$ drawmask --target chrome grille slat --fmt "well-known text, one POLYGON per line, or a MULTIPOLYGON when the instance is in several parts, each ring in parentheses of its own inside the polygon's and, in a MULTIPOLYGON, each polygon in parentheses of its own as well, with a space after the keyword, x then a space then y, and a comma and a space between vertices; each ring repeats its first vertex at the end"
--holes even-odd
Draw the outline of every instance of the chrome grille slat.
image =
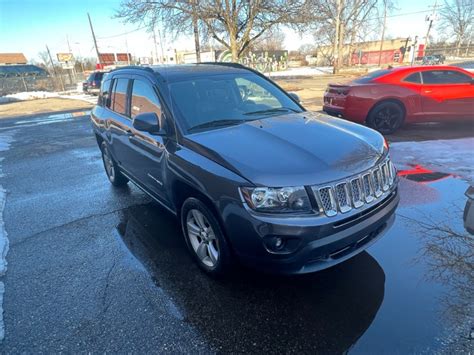
POLYGON ((326 215, 328 216, 332 216, 337 214, 337 209, 336 202, 334 197, 334 193, 332 187, 328 186, 330 187, 326 187, 319 189, 319 195, 322 206, 326 215))
POLYGON ((396 175, 396 170, 391 161, 387 159, 370 170, 362 173, 360 175, 332 183, 325 186, 313 186, 312 189, 321 212, 330 217, 342 213, 348 212, 354 208, 359 208, 378 199, 393 187, 396 175))
POLYGON ((380 174, 380 170, 378 167, 372 171, 372 176, 374 189, 374 193, 376 198, 380 197, 382 195, 382 191, 380 174))
POLYGON ((357 208, 361 207, 364 204, 363 199, 363 195, 361 179, 360 178, 356 178, 352 180, 351 181, 351 188, 352 202, 354 207, 357 208))
POLYGON ((368 203, 372 202, 374 199, 374 193, 371 175, 370 173, 369 173, 362 176, 363 184, 363 188, 364 192, 365 202, 368 203))
POLYGON ((349 193, 347 189, 347 185, 344 181, 344 183, 337 184, 335 187, 336 194, 336 198, 339 208, 340 212, 345 213, 351 210, 352 208, 350 200, 349 193))

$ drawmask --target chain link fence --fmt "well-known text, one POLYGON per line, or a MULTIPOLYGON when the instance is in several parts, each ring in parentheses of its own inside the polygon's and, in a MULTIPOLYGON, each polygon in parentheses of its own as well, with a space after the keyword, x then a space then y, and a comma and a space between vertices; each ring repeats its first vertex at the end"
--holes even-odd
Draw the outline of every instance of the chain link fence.
POLYGON ((86 79, 83 73, 68 74, 62 73, 62 74, 46 76, 23 75, 8 77, 0 77, 0 96, 22 92, 41 91, 48 91, 53 92, 68 91, 77 89, 78 84, 86 79))

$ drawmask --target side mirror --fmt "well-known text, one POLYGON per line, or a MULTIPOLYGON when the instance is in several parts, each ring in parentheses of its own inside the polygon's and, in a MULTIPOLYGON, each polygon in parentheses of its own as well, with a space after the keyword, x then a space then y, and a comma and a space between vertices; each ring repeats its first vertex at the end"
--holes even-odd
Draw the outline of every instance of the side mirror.
POLYGON ((160 124, 160 120, 157 114, 153 112, 149 112, 147 113, 142 113, 137 115, 133 120, 133 126, 135 129, 157 135, 162 135, 165 133, 160 124))
POLYGON ((289 95, 292 99, 298 103, 302 102, 301 101, 299 97, 296 93, 290 92, 289 95))

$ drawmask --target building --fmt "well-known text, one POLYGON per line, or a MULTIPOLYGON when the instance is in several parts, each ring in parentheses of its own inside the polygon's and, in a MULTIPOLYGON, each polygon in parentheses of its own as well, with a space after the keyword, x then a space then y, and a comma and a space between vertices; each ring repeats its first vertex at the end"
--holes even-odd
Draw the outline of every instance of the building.
MULTIPOLYGON (((350 44, 345 44, 342 49, 343 65, 378 65, 380 60, 380 65, 409 62, 411 58, 409 54, 412 44, 410 40, 406 38, 395 38, 397 39, 383 40, 382 51, 380 51, 381 44, 381 40, 361 42, 350 44)), ((316 55, 318 65, 330 65, 333 57, 333 46, 329 45, 318 47, 316 55)))
POLYGON ((27 60, 23 53, 0 53, 0 65, 10 65, 27 64, 27 60))

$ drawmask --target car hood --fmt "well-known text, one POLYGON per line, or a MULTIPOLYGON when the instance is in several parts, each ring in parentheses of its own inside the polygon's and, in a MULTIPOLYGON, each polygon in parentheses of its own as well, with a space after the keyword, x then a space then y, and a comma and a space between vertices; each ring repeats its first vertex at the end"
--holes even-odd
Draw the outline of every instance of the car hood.
POLYGON ((256 185, 273 187, 321 184, 353 175, 372 167, 383 154, 384 146, 383 138, 378 132, 357 124, 318 113, 303 112, 298 114, 279 115, 224 128, 188 135, 185 140, 184 145, 238 174, 256 185))

